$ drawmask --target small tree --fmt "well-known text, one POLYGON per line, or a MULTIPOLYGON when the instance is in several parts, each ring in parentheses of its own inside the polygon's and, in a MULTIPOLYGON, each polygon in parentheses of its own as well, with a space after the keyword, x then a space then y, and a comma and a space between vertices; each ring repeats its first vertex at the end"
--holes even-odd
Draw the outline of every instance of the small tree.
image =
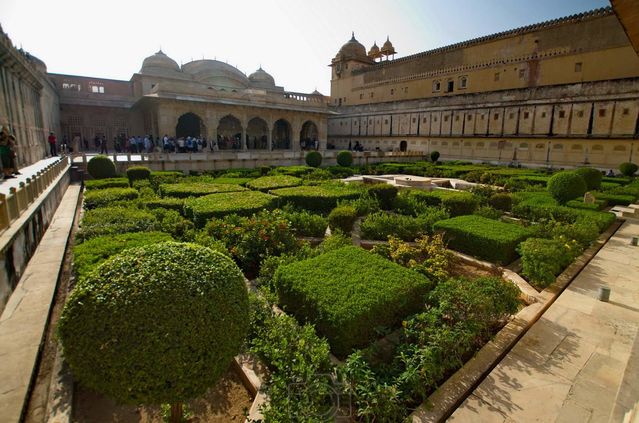
POLYGON ((584 195, 587 190, 587 186, 585 180, 579 175, 574 172, 565 171, 554 174, 548 181, 547 188, 552 197, 561 204, 565 204, 568 201, 584 195))
POLYGON ((575 172, 583 178, 586 183, 588 191, 594 190, 598 190, 601 186, 602 177, 603 177, 602 173, 598 170, 593 168, 585 167, 581 167, 583 168, 578 168, 575 172))
POLYGON ((107 156, 101 155, 97 155, 90 159, 87 165, 87 170, 91 177, 95 179, 102 179, 114 177, 116 175, 116 171, 114 163, 107 156))
POLYGON ((629 162, 624 162, 619 165, 619 169, 620 171, 624 176, 631 177, 639 170, 639 166, 637 164, 629 162))
POLYGON ((166 242, 128 250, 109 259, 77 284, 68 299, 59 322, 58 333, 66 359, 76 379, 85 385, 122 403, 141 404, 171 403, 171 421, 179 421, 182 416, 182 403, 203 393, 217 382, 241 347, 248 329, 248 296, 242 273, 230 258, 199 245, 186 243, 166 242))
POLYGON ((431 161, 436 164, 440 156, 440 153, 437 151, 432 151, 430 155, 431 161))
POLYGON ((344 167, 348 167, 352 165, 353 159, 352 153, 348 151, 340 151, 337 155, 336 159, 338 164, 344 167))
POLYGON ((312 151, 308 153, 307 152, 305 159, 306 164, 311 167, 317 168, 320 167, 322 160, 322 154, 317 151, 312 151))

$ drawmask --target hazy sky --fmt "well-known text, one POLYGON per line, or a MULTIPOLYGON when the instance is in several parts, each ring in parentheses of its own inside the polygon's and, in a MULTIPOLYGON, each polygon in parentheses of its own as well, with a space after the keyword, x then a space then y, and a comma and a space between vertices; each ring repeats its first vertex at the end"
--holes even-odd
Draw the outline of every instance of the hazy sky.
POLYGON ((179 63, 202 58, 216 58, 237 67, 248 75, 261 66, 275 78, 276 83, 291 91, 310 92, 316 88, 328 96, 330 89, 330 70, 327 65, 354 31, 357 39, 369 49, 375 40, 381 46, 388 34, 396 49, 399 57, 489 34, 610 5, 607 0, 287 0, 180 0, 176 1, 118 0, 0 0, 0 23, 14 43, 45 61, 50 72, 128 80, 141 66, 143 59, 160 49, 179 63))

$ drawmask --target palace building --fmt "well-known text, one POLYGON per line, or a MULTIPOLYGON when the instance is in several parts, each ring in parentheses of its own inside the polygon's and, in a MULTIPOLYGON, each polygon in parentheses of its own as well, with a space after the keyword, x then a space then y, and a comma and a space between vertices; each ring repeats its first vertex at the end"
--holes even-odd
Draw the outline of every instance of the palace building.
POLYGON ((366 150, 440 152, 443 158, 498 162, 522 162, 541 165, 577 165, 587 163, 602 167, 615 167, 621 162, 639 160, 639 58, 622 24, 610 7, 587 12, 490 35, 396 59, 396 48, 388 38, 381 48, 374 44, 369 51, 353 35, 332 60, 331 106, 339 113, 328 118, 328 140, 338 148, 346 148, 358 141, 366 150))

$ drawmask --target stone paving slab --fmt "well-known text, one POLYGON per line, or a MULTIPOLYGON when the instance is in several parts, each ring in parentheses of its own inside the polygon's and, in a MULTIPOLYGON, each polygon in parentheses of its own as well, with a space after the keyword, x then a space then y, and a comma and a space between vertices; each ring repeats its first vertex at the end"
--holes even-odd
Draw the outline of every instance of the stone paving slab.
POLYGON ((28 393, 33 375, 36 370, 37 360, 46 329, 51 305, 55 294, 59 272, 63 262, 65 247, 73 222, 80 190, 80 186, 69 186, 56 212, 48 229, 45 233, 0 318, 0 422, 18 422, 28 399, 28 393))
POLYGON ((630 246, 630 237, 639 235, 639 221, 626 221, 600 251, 518 343, 450 417, 449 421, 495 422, 608 422, 614 406, 624 405, 616 414, 622 416, 629 404, 627 398, 619 394, 622 381, 636 385, 637 377, 627 374, 635 371, 628 360, 638 347, 639 319, 638 299, 639 247, 630 246), (610 302, 597 301, 598 287, 606 285, 611 288, 610 302))

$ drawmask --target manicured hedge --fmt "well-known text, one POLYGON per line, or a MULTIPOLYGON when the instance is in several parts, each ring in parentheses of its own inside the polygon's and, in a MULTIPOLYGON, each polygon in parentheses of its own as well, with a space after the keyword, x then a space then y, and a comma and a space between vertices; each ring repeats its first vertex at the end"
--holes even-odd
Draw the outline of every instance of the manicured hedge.
POLYGON ((550 204, 537 204, 532 201, 524 201, 513 207, 513 214, 517 217, 523 218, 534 221, 549 220, 554 220, 565 223, 573 223, 582 219, 586 219, 595 224, 600 232, 604 231, 607 228, 615 221, 616 217, 613 213, 567 207, 550 204))
POLYGON ((291 227, 297 236, 316 237, 322 238, 325 234, 326 229, 328 225, 328 219, 320 215, 312 213, 303 209, 302 211, 283 211, 282 213, 285 218, 291 223, 291 227))
POLYGON ((347 234, 351 232, 354 224, 357 218, 357 212, 355 208, 351 206, 347 205, 343 205, 337 207, 331 211, 328 217, 329 225, 332 231, 339 230, 347 234))
POLYGON ((133 188, 107 188, 97 190, 87 191, 84 196, 84 206, 86 210, 112 205, 114 202, 132 200, 138 198, 139 192, 133 188))
POLYGON ((516 249, 520 242, 531 236, 531 231, 519 225, 501 222, 474 215, 456 217, 435 223, 434 228, 445 232, 445 238, 451 248, 483 259, 501 264, 507 264, 516 259, 517 255, 516 249))
POLYGON ((182 213, 184 209, 184 199, 180 198, 166 197, 168 198, 162 198, 150 199, 143 202, 144 206, 150 209, 163 208, 168 209, 175 210, 182 213))
POLYGON ((247 183, 247 187, 254 190, 265 191, 263 192, 269 191, 275 189, 299 186, 303 181, 299 178, 294 176, 284 175, 276 175, 274 176, 266 176, 255 179, 247 183))
POLYGON ((97 190, 111 188, 127 188, 130 186, 127 178, 106 178, 108 179, 103 179, 89 180, 85 181, 85 187, 87 191, 92 190, 97 190))
POLYGON ((627 194, 617 194, 605 192, 595 192, 594 195, 597 200, 605 200, 609 206, 613 206, 618 205, 627 206, 635 201, 635 196, 627 194))
POLYGON ((328 339, 334 353, 339 356, 346 356, 353 348, 364 347, 375 338, 379 328, 394 328, 407 316, 421 309, 425 294, 432 288, 432 283, 424 276, 357 247, 347 246, 312 258, 279 267, 274 278, 280 303, 285 310, 303 321, 314 323, 319 332, 328 339))
POLYGON ((345 167, 350 167, 353 161, 353 156, 351 152, 349 151, 341 151, 337 154, 336 159, 338 165, 345 167))
POLYGON ((134 208, 116 207, 108 207, 89 210, 86 212, 81 222, 80 229, 76 235, 76 238, 79 242, 99 236, 125 233, 128 232, 147 232, 156 231, 160 229, 159 223, 154 215, 147 211, 134 208))
POLYGON ((191 182, 189 183, 161 184, 159 188, 159 192, 162 197, 174 197, 179 198, 196 197, 219 193, 244 191, 247 189, 238 185, 232 184, 215 184, 203 182, 191 182))
POLYGON ((182 172, 174 171, 155 171, 151 173, 149 179, 154 189, 157 190, 161 184, 170 183, 176 183, 186 176, 182 172))
POLYGON ((96 237, 78 245, 74 246, 73 251, 74 258, 73 262, 74 269, 79 279, 83 277, 90 271, 110 257, 126 249, 167 241, 171 241, 174 239, 169 234, 162 232, 136 232, 96 237))
POLYGON ((286 175, 300 177, 312 172, 316 169, 314 167, 306 166, 301 166, 286 166, 278 167, 274 169, 269 173, 272 175, 286 175))
POLYGON ((115 166, 112 160, 108 157, 104 155, 98 155, 91 158, 87 164, 87 170, 89 174, 94 179, 99 179, 112 178, 116 176, 116 171, 115 166))
POLYGON ((144 166, 132 166, 127 169, 126 174, 132 186, 134 181, 143 180, 149 180, 151 172, 149 168, 144 166))
POLYGON ((360 228, 363 239, 386 241, 390 235, 400 238, 405 241, 413 241, 423 235, 432 233, 435 222, 446 219, 450 216, 442 208, 430 208, 416 217, 382 212, 378 212, 367 216, 362 222, 360 228))
POLYGON ((471 214, 476 210, 479 205, 479 199, 471 193, 467 192, 454 191, 450 190, 436 190, 428 192, 423 191, 413 190, 410 195, 427 204, 433 206, 443 206, 453 216, 457 216, 471 214))
POLYGON ((274 196, 257 191, 247 191, 243 192, 232 192, 208 195, 196 198, 190 198, 186 200, 184 207, 186 216, 192 219, 197 226, 203 227, 210 218, 215 217, 221 217, 231 214, 236 214, 244 216, 250 215, 264 209, 270 209, 274 207, 276 198, 274 196))
POLYGON ((215 178, 210 182, 217 184, 226 184, 245 185, 253 180, 254 180, 254 178, 248 177, 231 177, 221 176, 216 178, 215 178))
POLYGON ((280 204, 284 204, 288 203, 301 208, 321 212, 328 212, 336 207, 338 201, 343 200, 355 199, 360 196, 360 191, 356 188, 348 186, 338 185, 320 185, 316 186, 302 186, 272 190, 270 193, 279 197, 280 204))

